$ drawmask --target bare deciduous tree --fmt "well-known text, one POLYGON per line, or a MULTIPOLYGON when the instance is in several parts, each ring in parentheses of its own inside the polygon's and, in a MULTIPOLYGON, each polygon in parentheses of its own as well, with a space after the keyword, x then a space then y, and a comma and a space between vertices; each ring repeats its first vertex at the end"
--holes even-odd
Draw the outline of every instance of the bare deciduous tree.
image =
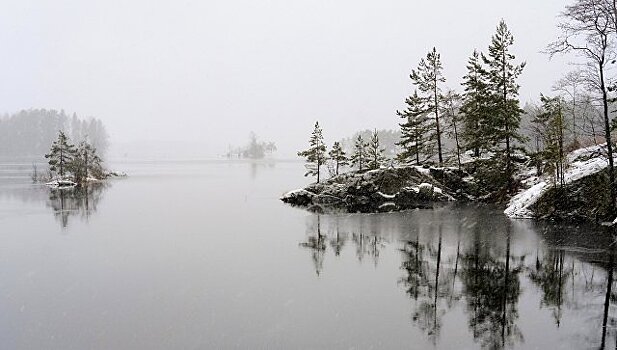
POLYGON ((585 61, 584 72, 586 82, 591 91, 601 96, 604 125, 604 131, 608 154, 611 201, 609 208, 611 215, 615 215, 615 180, 613 156, 610 132, 611 123, 609 119, 609 92, 606 75, 608 67, 615 59, 614 45, 615 25, 615 11, 612 11, 606 0, 578 0, 573 5, 567 6, 565 11, 561 15, 562 20, 557 27, 561 30, 561 36, 547 47, 547 52, 552 56, 556 54, 574 53, 585 61))

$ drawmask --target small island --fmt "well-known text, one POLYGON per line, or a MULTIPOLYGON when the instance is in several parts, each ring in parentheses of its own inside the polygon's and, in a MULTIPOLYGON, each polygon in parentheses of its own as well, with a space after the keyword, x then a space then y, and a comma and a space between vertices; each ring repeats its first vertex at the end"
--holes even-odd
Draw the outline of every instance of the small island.
POLYGON ((59 131, 57 139, 52 144, 49 153, 45 154, 45 157, 48 161, 49 168, 46 174, 39 175, 35 166, 32 176, 33 181, 37 182, 41 181, 51 188, 58 189, 62 189, 87 186, 90 183, 95 183, 100 182, 111 177, 126 176, 115 172, 110 172, 104 169, 102 159, 97 152, 96 148, 86 141, 81 141, 78 145, 74 145, 64 131, 59 131))

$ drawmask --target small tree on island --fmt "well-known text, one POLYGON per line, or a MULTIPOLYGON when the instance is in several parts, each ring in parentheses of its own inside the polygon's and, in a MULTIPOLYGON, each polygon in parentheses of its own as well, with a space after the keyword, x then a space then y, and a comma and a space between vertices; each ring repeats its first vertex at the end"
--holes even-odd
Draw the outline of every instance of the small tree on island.
POLYGON ((358 135, 354 145, 354 152, 350 158, 352 166, 357 166, 360 171, 364 169, 367 161, 367 145, 364 141, 361 135, 358 135))
POLYGON ((307 172, 304 176, 317 176, 317 184, 320 180, 320 167, 325 164, 327 159, 326 151, 326 147, 324 143, 322 130, 317 121, 315 124, 312 134, 309 140, 310 147, 306 150, 298 152, 298 156, 306 158, 307 163, 307 172))
POLYGON ((428 116, 425 105, 425 99, 419 97, 416 89, 413 95, 407 97, 405 101, 407 108, 403 111, 397 111, 397 115, 406 121, 400 125, 401 129, 401 140, 395 144, 401 147, 401 152, 397 155, 398 161, 405 162, 415 161, 416 165, 420 165, 421 161, 421 154, 428 154, 430 156, 432 152, 430 144, 435 133, 431 133, 432 127, 432 121, 428 116))
POLYGON ((376 169, 380 168, 383 163, 384 163, 386 159, 383 155, 384 149, 380 147, 379 136, 377 130, 375 129, 371 136, 370 142, 368 145, 368 149, 367 153, 368 157, 368 169, 376 169))
POLYGON ((75 157, 74 157, 70 167, 76 183, 82 183, 88 180, 86 179, 91 176, 100 180, 104 175, 102 164, 102 159, 98 156, 94 147, 85 141, 82 141, 79 145, 75 153, 75 157))
POLYGON ((48 162, 51 173, 62 178, 71 170, 71 165, 76 155, 76 150, 74 145, 70 143, 70 141, 63 131, 59 131, 57 140, 53 142, 49 153, 44 156, 49 160, 48 162))
POLYGON ((339 167, 348 165, 349 160, 340 143, 340 142, 336 141, 338 142, 334 142, 332 149, 330 150, 328 156, 329 154, 330 159, 335 162, 335 174, 339 176, 339 167))

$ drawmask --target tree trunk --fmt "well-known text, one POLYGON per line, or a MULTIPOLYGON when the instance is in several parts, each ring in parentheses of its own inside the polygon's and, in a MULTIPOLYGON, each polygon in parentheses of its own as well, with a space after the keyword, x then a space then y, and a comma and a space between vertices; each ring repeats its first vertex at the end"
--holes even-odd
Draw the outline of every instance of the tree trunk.
POLYGON ((441 133, 439 120, 438 101, 437 79, 437 75, 435 73, 434 88, 434 98, 435 118, 436 124, 437 140, 438 152, 439 166, 442 166, 443 162, 442 152, 441 137, 441 133))
POLYGON ((506 61, 505 52, 503 52, 502 58, 502 62, 503 100, 503 112, 504 123, 506 138, 505 136, 506 150, 506 164, 507 186, 507 193, 511 193, 512 187, 512 176, 511 161, 510 138, 510 129, 508 117, 506 107, 507 103, 506 70, 506 61))
POLYGON ((453 123, 455 140, 456 144, 456 148, 458 165, 459 170, 461 169, 461 165, 460 148, 459 140, 458 135, 457 127, 455 118, 456 118, 453 114, 453 123))
POLYGON ((608 105, 608 98, 604 78, 604 62, 603 60, 599 63, 600 83, 600 87, 602 91, 605 136, 607 147, 608 159, 609 165, 608 169, 609 175, 610 199, 609 208, 611 220, 615 214, 615 202, 616 198, 615 187, 615 180, 613 155, 610 125, 608 105))

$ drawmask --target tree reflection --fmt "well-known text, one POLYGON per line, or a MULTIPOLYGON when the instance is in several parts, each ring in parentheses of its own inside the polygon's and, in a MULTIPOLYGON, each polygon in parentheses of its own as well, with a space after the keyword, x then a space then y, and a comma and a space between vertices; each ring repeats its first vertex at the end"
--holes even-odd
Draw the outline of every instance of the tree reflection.
POLYGON ((334 252, 336 256, 340 256, 340 254, 346 242, 346 238, 345 237, 341 237, 338 226, 336 229, 335 235, 330 240, 330 245, 334 251, 334 252))
POLYGON ((318 277, 323 269, 324 258, 326 249, 325 237, 321 233, 321 221, 320 215, 317 215, 317 224, 316 231, 313 235, 309 235, 307 242, 300 243, 300 246, 309 249, 311 252, 312 259, 316 273, 318 277))
POLYGON ((415 241, 406 241, 401 251, 403 255, 403 260, 401 268, 405 271, 405 276, 399 281, 406 287, 406 292, 415 302, 415 306, 412 312, 412 322, 425 333, 435 345, 440 335, 443 317, 452 305, 454 290, 454 283, 455 273, 451 272, 458 267, 443 266, 443 245, 442 228, 441 223, 438 227, 438 240, 436 249, 432 244, 422 245, 418 234, 415 241))
POLYGON ((461 276, 463 284, 463 291, 466 297, 469 320, 469 326, 475 340, 480 342, 482 348, 500 349, 523 340, 522 334, 515 322, 518 317, 517 303, 521 291, 519 278, 520 266, 510 268, 511 253, 510 248, 510 227, 506 223, 506 244, 505 261, 496 258, 488 245, 483 243, 479 226, 475 225, 472 245, 462 258, 463 266, 461 276))
POLYGON ((70 217, 79 216, 83 219, 88 220, 91 214, 96 211, 104 190, 110 185, 106 183, 94 183, 88 185, 65 189, 50 189, 47 205, 53 210, 54 215, 64 229, 68 227, 70 217))
POLYGON ((612 292, 613 282, 613 275, 615 256, 614 247, 611 247, 609 257, 609 261, 606 267, 607 271, 606 293, 605 295, 602 328, 601 349, 605 349, 606 343, 606 339, 609 326, 613 333, 615 333, 615 327, 617 324, 617 319, 609 315, 611 301, 614 302, 617 298, 612 292))
POLYGON ((543 293, 542 300, 542 306, 552 309, 552 313, 557 326, 560 326, 562 315, 562 308, 564 301, 564 296, 566 289, 566 284, 572 273, 573 269, 564 266, 565 254, 563 250, 556 251, 551 249, 547 255, 541 259, 536 255, 535 269, 534 267, 529 274, 530 280, 540 287, 543 293))
POLYGON ((355 254, 359 262, 362 263, 366 257, 372 258, 374 265, 377 266, 381 252, 385 246, 385 241, 382 237, 375 235, 368 236, 363 234, 363 224, 356 227, 348 227, 346 231, 341 231, 338 226, 342 220, 348 220, 348 217, 341 217, 334 215, 328 215, 316 214, 307 218, 307 237, 305 242, 298 243, 300 247, 310 250, 316 273, 320 275, 324 267, 324 260, 327 254, 327 245, 331 247, 333 255, 337 257, 341 255, 345 247, 355 248, 355 254), (353 244, 346 244, 349 242, 353 244))

